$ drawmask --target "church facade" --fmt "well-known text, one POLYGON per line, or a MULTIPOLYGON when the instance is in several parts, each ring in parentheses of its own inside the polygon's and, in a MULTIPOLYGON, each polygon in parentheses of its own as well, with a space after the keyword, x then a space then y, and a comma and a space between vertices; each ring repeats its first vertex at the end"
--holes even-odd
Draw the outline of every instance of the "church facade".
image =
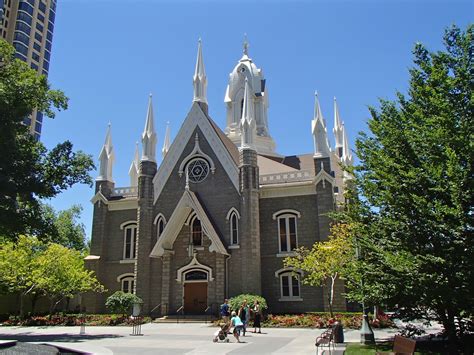
MULTIPOLYGON (((90 255, 86 259, 86 266, 95 272, 99 280, 108 290, 107 294, 88 295, 83 299, 87 312, 105 312, 105 297, 118 290, 133 292, 143 299, 143 312, 155 316, 175 313, 179 310, 187 314, 201 314, 210 310, 215 312, 224 299, 244 293, 263 295, 272 313, 319 311, 327 309, 327 298, 322 288, 302 285, 300 271, 285 268, 282 261, 300 246, 311 247, 314 243, 328 238, 330 223, 327 213, 335 209, 338 202, 342 202, 345 177, 340 164, 352 164, 346 133, 335 103, 334 121, 335 149, 329 147, 327 127, 316 96, 314 117, 311 124, 315 150, 309 154, 282 156, 275 151, 275 143, 270 134, 267 112, 269 105, 266 83, 263 73, 250 58, 245 43, 242 57, 231 72, 224 100, 227 110, 227 127, 222 131, 208 115, 207 82, 201 46, 199 42, 194 81, 194 97, 192 106, 173 142, 167 127, 162 153, 162 162, 157 164, 156 150, 157 136, 155 131, 152 99, 150 95, 142 142, 142 153, 137 149, 129 171, 130 187, 115 187, 112 174, 115 156, 109 127, 100 156, 100 170, 92 200, 94 209, 90 255)), ((336 309, 345 310, 345 299, 336 299, 336 309)))

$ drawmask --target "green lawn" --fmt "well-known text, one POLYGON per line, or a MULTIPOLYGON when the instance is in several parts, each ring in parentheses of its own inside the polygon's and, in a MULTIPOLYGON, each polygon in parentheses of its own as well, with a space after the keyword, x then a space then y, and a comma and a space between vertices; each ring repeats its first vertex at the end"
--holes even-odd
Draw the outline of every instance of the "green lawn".
MULTIPOLYGON (((374 354, 378 351, 385 352, 390 352, 392 349, 392 343, 385 342, 387 343, 379 343, 376 345, 366 345, 355 343, 348 343, 345 353, 347 355, 365 355, 374 354)), ((415 352, 414 354, 422 355, 431 354, 440 354, 436 352, 424 351, 420 352, 415 352)))
POLYGON ((354 343, 349 343, 346 349, 345 354, 350 355, 362 355, 375 354, 377 350, 378 351, 391 351, 392 349, 392 344, 390 343, 382 343, 375 345, 366 345, 354 343))

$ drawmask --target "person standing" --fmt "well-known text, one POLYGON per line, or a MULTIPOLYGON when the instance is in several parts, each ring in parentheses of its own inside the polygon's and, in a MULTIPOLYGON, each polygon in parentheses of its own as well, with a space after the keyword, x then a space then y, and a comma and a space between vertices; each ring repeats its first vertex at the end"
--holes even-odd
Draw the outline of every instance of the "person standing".
POLYGON ((258 333, 261 333, 261 314, 262 316, 261 308, 257 299, 256 301, 255 299, 253 308, 254 316, 254 333, 258 332, 256 331, 257 327, 259 329, 258 333))
POLYGON ((228 304, 228 299, 225 299, 223 304, 221 305, 220 309, 220 313, 223 320, 225 324, 228 324, 229 322, 230 308, 228 304))
POLYGON ((246 332, 246 327, 248 324, 248 323, 250 316, 250 312, 249 308, 247 304, 247 300, 244 300, 243 304, 242 305, 239 310, 239 312, 238 314, 243 324, 243 336, 245 336, 246 332))

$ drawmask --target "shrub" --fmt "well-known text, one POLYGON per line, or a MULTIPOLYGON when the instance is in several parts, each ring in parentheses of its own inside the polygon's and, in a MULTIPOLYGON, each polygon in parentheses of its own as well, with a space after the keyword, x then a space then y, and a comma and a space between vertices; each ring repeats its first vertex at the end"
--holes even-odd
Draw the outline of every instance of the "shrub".
POLYGON ((229 303, 231 310, 235 310, 236 311, 240 308, 244 301, 245 299, 250 307, 254 304, 254 302, 256 299, 259 303, 262 311, 268 308, 265 298, 262 297, 257 295, 247 294, 240 294, 240 295, 233 297, 229 299, 229 303))
POLYGON ((118 313, 125 315, 131 311, 133 304, 138 303, 143 303, 143 301, 137 296, 131 293, 126 293, 122 291, 118 291, 108 297, 105 304, 107 308, 113 312, 118 313))

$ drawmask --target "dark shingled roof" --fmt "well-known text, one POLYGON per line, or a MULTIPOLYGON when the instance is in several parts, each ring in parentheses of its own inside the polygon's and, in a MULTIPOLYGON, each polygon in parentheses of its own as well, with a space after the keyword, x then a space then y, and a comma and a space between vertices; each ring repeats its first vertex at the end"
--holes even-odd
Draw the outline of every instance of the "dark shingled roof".
POLYGON ((239 165, 239 152, 237 147, 236 146, 225 134, 209 116, 204 110, 203 110, 206 115, 206 116, 217 134, 229 153, 237 166, 239 165))

